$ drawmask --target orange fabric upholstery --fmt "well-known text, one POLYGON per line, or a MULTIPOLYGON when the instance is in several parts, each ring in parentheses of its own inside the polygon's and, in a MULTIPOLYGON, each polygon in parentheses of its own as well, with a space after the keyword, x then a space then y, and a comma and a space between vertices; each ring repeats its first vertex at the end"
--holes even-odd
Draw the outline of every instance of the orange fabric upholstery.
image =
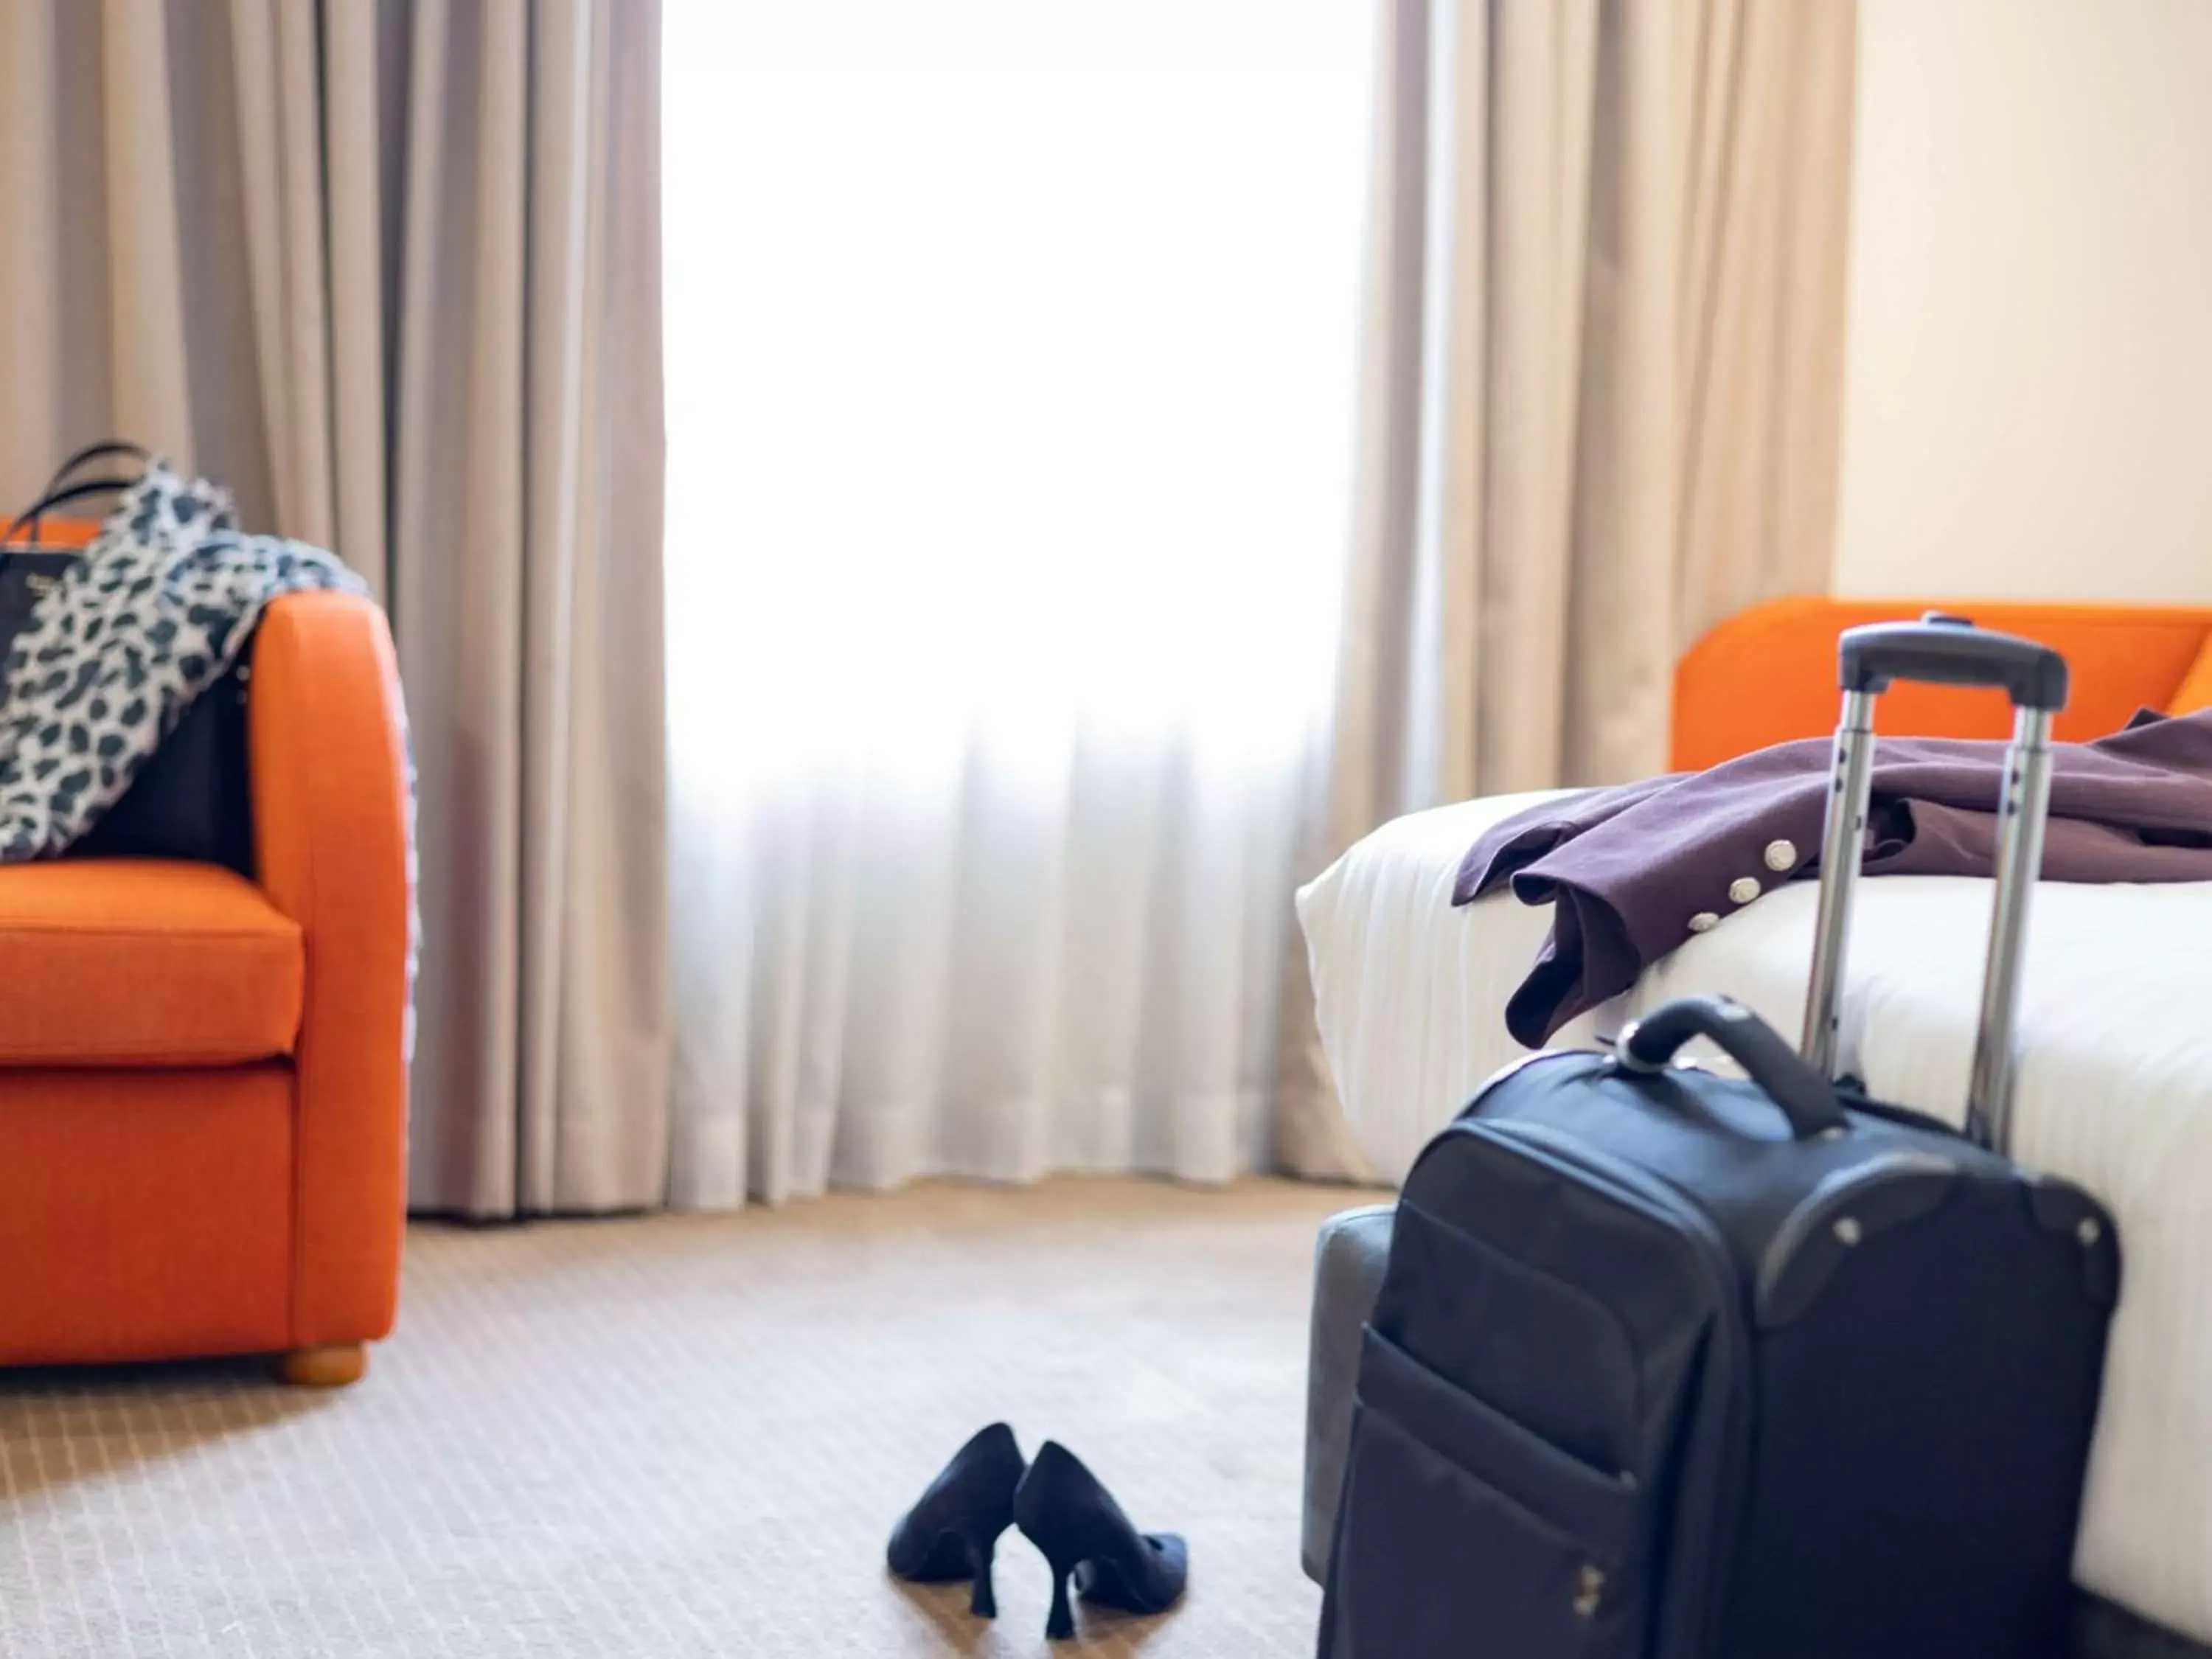
POLYGON ((383 613, 351 596, 327 592, 292 595, 271 607, 258 631, 248 710, 258 877, 271 902, 306 931, 307 995, 295 1061, 298 1081, 292 1308, 294 1346, 383 1336, 394 1316, 405 1199, 405 1067, 403 1044, 409 916, 404 802, 406 765, 397 666, 383 613))
POLYGON ((2195 712, 2212 706, 2212 638, 2205 644, 2167 705, 2167 712, 2177 714, 2195 712))
POLYGON ((394 1315, 404 1200, 406 893, 404 742, 395 665, 381 611, 352 596, 313 592, 271 605, 257 635, 247 708, 258 880, 208 867, 149 861, 64 861, 0 870, 0 1364, 174 1357, 365 1341, 386 1334, 394 1315))
MULTIPOLYGON (((2172 711, 2187 676, 2212 637, 2212 609, 2000 604, 1930 599, 1883 601, 1799 598, 1755 607, 1723 622, 1692 648, 1677 667, 1672 735, 1672 767, 1698 769, 1771 744, 1832 732, 1839 708, 1835 644, 1844 629, 1868 622, 1908 619, 1931 607, 1971 617, 1980 624, 2042 641, 2064 653, 2073 670, 2070 703, 2054 725, 2061 740, 2085 740, 2119 729, 2140 707, 2172 711)), ((1997 738, 2010 732, 2010 712, 2001 692, 1902 684, 1881 700, 1879 725, 1896 732, 1997 738)))
POLYGON ((0 1066, 219 1066, 289 1054, 300 1027, 305 953, 300 925, 275 908, 254 884, 218 866, 149 860, 65 860, 0 867, 0 1066))
POLYGON ((283 1064, 172 1072, 27 1071, 0 1073, 0 1260, 8 1263, 0 1296, 0 1364, 135 1359, 283 1349, 293 1345, 287 1303, 291 1227, 294 1079, 283 1064))

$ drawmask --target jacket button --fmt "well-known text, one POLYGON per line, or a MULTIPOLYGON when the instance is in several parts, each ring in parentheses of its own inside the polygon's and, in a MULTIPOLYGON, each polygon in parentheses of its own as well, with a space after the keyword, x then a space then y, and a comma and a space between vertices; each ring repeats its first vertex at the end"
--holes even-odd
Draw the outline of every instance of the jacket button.
POLYGON ((1728 890, 1729 899, 1735 903, 1740 905, 1747 903, 1759 896, 1762 890, 1758 878, 1744 876, 1732 882, 1728 890))
POLYGON ((1687 921, 1688 931, 1695 933, 1704 933, 1717 926, 1720 918, 1716 913, 1706 911, 1694 914, 1687 921))
POLYGON ((1793 842, 1786 839, 1777 839, 1768 843, 1764 850, 1764 862, 1770 870, 1778 872, 1791 871, 1796 866, 1799 854, 1793 842))

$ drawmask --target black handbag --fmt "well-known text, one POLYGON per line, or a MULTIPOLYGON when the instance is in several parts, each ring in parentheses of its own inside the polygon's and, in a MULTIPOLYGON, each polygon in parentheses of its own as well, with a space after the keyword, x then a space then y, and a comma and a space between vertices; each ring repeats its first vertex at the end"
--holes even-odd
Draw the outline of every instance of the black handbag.
MULTIPOLYGON (((190 703, 123 794, 64 855, 72 857, 153 857, 214 863, 251 877, 254 868, 246 706, 252 644, 249 639, 230 671, 190 703)), ((146 452, 133 444, 110 442, 87 447, 63 464, 38 501, 0 537, 0 662, 31 617, 40 597, 65 578, 81 556, 79 550, 37 545, 44 514, 69 501, 127 489, 134 480, 110 477, 69 484, 69 477, 90 460, 122 454, 143 459, 146 452), (29 546, 17 547, 17 532, 26 531, 29 546)))

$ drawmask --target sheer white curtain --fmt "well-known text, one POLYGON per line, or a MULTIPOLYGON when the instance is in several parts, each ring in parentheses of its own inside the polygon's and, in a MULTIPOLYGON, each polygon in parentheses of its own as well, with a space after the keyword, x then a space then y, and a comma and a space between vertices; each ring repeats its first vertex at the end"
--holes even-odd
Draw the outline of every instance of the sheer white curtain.
POLYGON ((942 1173, 1024 1180, 1054 1170, 1151 1170, 1211 1182, 1264 1163, 1303 753, 1328 691, 1346 506, 1365 106, 1367 0, 1158 0, 1116 4, 669 0, 665 89, 669 638, 678 1039, 670 1200, 708 1207, 942 1173))

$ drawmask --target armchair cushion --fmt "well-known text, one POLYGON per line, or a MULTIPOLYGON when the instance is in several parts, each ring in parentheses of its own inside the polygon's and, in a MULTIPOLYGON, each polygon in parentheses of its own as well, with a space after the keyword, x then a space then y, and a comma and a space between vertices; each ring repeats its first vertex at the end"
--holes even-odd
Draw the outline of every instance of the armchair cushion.
POLYGON ((290 1054, 300 1029, 304 994, 305 949, 301 925, 279 911, 254 884, 218 866, 151 860, 87 860, 0 866, 0 1066, 205 1066, 242 1063, 290 1054))

